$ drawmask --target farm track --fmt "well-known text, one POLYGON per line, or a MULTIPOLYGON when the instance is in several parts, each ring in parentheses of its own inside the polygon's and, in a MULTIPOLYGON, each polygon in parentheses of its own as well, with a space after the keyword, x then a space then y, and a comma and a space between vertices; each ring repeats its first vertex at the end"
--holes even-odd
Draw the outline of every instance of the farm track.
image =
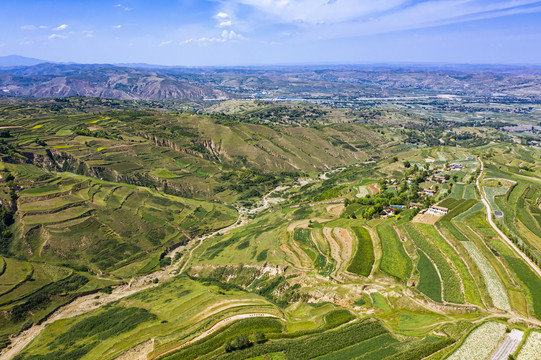
MULTIPOLYGON (((484 165, 483 160, 479 159, 481 166, 479 175, 476 180, 476 185, 480 194, 481 194, 481 199, 487 211, 487 219, 489 223, 494 230, 507 244, 510 247, 518 254, 539 277, 541 277, 541 269, 520 250, 496 225, 493 220, 493 214, 492 209, 480 184, 480 178, 482 177, 484 170, 484 165)), ((540 181, 537 178, 536 181, 540 181)))
MULTIPOLYGON (((222 235, 227 233, 232 230, 245 225, 249 222, 248 214, 253 214, 265 210, 276 203, 269 198, 274 192, 284 190, 284 187, 279 187, 267 193, 262 199, 261 205, 254 209, 239 209, 239 215, 235 223, 227 227, 201 237, 197 239, 197 245, 191 248, 187 254, 187 259, 183 262, 183 266, 179 269, 179 262, 172 264, 166 268, 150 274, 134 278, 127 284, 118 286, 114 288, 112 294, 100 294, 98 298, 93 294, 77 298, 73 301, 61 307, 53 313, 44 321, 40 324, 34 325, 28 329, 11 338, 11 346, 0 351, 0 359, 4 360, 12 359, 20 353, 33 340, 42 332, 47 325, 57 320, 70 318, 90 312, 100 307, 147 289, 152 288, 178 274, 182 273, 190 262, 193 252, 206 240, 219 234, 222 235), (157 284, 152 281, 157 278, 160 282, 157 284)), ((180 248, 171 251, 168 255, 173 258, 180 248)), ((246 314, 249 317, 254 314, 246 314)), ((275 315, 269 314, 268 315, 275 317, 275 315)))
MULTIPOLYGON (((240 314, 231 316, 226 318, 219 321, 210 328, 199 335, 179 345, 155 355, 154 355, 148 359, 154 359, 176 351, 181 349, 194 343, 210 335, 229 324, 233 322, 238 320, 259 317, 268 317, 278 319, 285 321, 285 320, 273 314, 267 313, 249 313, 245 314, 240 314)), ((140 359, 146 359, 149 357, 140 357, 140 359)))

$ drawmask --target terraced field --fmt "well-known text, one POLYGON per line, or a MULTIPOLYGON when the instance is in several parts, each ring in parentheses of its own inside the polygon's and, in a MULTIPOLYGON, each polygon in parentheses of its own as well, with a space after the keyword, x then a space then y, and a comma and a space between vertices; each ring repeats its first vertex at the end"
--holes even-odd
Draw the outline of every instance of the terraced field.
POLYGON ((443 294, 443 300, 454 303, 464 303, 462 284, 459 277, 455 271, 450 265, 451 261, 441 252, 435 247, 433 243, 420 233, 413 224, 408 223, 404 225, 409 235, 417 247, 420 249, 431 258, 437 268, 442 280, 443 294))
POLYGON ((0 115, 16 126, 0 146, 0 201, 0 345, 5 348, 0 356, 21 359, 368 359, 486 359, 510 356, 527 359, 535 358, 541 321, 541 281, 535 270, 535 261, 525 263, 523 255, 534 260, 539 242, 541 185, 529 173, 541 167, 540 153, 512 143, 475 147, 421 145, 418 128, 383 126, 372 122, 307 126, 258 125, 221 114, 177 114, 148 111, 56 112, 27 107, 25 116, 14 115, 15 108, 0 104, 0 115), (433 204, 450 209, 429 224, 413 222, 413 218, 433 204), (484 192, 491 206, 504 212, 497 226, 490 222, 480 195, 484 192), (437 174, 449 175, 445 183, 434 181, 437 174), (463 170, 449 170, 451 163, 463 164, 463 170))
POLYGON ((411 274, 412 268, 411 260, 404 249, 401 241, 391 225, 383 224, 376 227, 378 235, 382 245, 382 257, 380 267, 381 270, 401 280, 407 280, 411 274))
MULTIPOLYGON (((18 224, 19 230, 25 241, 14 245, 14 251, 19 253, 30 252, 35 259, 46 259, 59 262, 74 261, 102 271, 115 271, 119 274, 130 275, 122 268, 129 266, 130 272, 139 272, 144 269, 152 253, 186 242, 193 236, 227 226, 235 220, 235 214, 232 209, 222 205, 190 200, 163 194, 144 188, 101 181, 82 176, 59 176, 34 183, 22 191, 18 201, 19 213, 18 224)), ((148 267, 147 272, 154 269, 148 267)))

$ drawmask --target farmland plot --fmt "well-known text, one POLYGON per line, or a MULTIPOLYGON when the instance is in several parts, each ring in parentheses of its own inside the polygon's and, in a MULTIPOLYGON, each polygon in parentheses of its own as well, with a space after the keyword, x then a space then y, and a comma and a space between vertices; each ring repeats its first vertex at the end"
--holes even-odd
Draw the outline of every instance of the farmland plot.
POLYGON ((419 261, 417 265, 420 275, 420 279, 417 289, 436 302, 442 302, 442 297, 441 280, 435 267, 430 259, 429 259, 424 252, 419 252, 419 261))
POLYGON ((372 240, 369 232, 364 228, 359 227, 355 227, 351 229, 353 230, 357 238, 357 248, 355 254, 352 259, 351 263, 347 270, 356 274, 365 276, 369 276, 371 272, 375 260, 374 256, 374 252, 372 240))
POLYGON ((496 272, 472 242, 462 242, 462 244, 466 249, 481 272, 494 306, 502 310, 509 311, 511 310, 507 293, 501 281, 496 272))
POLYGON ((463 343, 447 360, 462 360, 466 359, 473 360, 482 360, 487 359, 494 350, 504 335, 506 327, 504 324, 495 322, 487 322, 482 325, 471 332, 463 343))
POLYGON ((496 203, 494 198, 497 196, 502 196, 506 194, 508 192, 509 188, 505 187, 488 187, 484 186, 483 189, 490 204, 493 210, 501 211, 501 210, 496 203))
POLYGON ((418 248, 424 251, 434 262, 441 276, 443 284, 443 294, 444 300, 454 303, 464 303, 464 297, 462 292, 460 279, 451 267, 447 261, 447 258, 411 224, 407 222, 404 226, 410 236, 418 248))
POLYGON ((411 260, 406 253, 394 229, 389 225, 383 224, 376 227, 377 232, 382 244, 383 254, 380 266, 381 270, 402 280, 406 279, 411 275, 412 268, 411 260))
POLYGON ((519 360, 537 360, 541 358, 541 333, 536 331, 532 331, 529 335, 526 341, 522 347, 516 359, 519 360))

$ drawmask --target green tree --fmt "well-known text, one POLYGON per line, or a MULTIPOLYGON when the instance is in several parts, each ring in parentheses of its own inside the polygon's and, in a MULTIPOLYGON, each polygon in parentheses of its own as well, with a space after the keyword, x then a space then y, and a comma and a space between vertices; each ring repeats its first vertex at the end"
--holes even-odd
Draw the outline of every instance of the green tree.
POLYGON ((254 342, 260 344, 258 343, 262 343, 266 341, 266 337, 264 333, 260 332, 256 332, 254 335, 254 342))

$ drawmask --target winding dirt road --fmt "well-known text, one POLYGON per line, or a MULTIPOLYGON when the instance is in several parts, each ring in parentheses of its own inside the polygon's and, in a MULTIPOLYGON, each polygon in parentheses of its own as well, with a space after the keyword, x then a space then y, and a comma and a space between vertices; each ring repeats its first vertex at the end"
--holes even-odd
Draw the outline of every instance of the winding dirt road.
POLYGON ((479 158, 481 166, 479 174, 476 180, 476 185, 480 194, 481 194, 481 199, 486 209, 487 213, 487 219, 489 223, 496 233, 518 254, 539 277, 541 277, 541 269, 531 260, 509 239, 498 227, 493 220, 493 210, 490 205, 487 199, 483 189, 480 185, 480 178, 482 177, 484 170, 484 165, 483 161, 479 158))
MULTIPOLYGON (((57 320, 71 318, 91 311, 105 305, 136 293, 156 286, 160 283, 169 279, 179 273, 183 272, 190 261, 194 250, 200 246, 203 241, 218 235, 226 234, 232 230, 245 225, 249 222, 248 215, 257 213, 267 209, 272 205, 280 202, 282 200, 269 197, 274 193, 288 188, 286 187, 277 187, 265 195, 260 202, 258 207, 252 209, 238 208, 239 216, 235 223, 227 227, 195 239, 197 245, 192 247, 186 255, 177 262, 173 263, 165 269, 146 275, 131 279, 130 284, 114 287, 112 294, 106 294, 100 293, 98 299, 96 294, 89 295, 80 297, 60 308, 48 317, 48 319, 39 325, 35 325, 11 338, 11 345, 0 352, 0 360, 6 360, 12 359, 17 355, 24 350, 27 345, 40 334, 47 325, 57 320), (181 260, 183 265, 179 272, 178 265, 181 260), (152 282, 157 278, 159 283, 152 282), (186 260, 183 259, 188 256, 186 260)), ((173 249, 168 255, 173 259, 175 255, 181 248, 173 249)))
POLYGON ((208 336, 227 325, 235 321, 243 319, 259 317, 267 317, 279 319, 284 321, 285 320, 273 314, 265 313, 249 313, 245 314, 240 314, 231 316, 223 319, 219 321, 210 328, 199 335, 177 346, 155 355, 150 359, 155 359, 162 356, 173 352, 183 348, 192 344, 208 336))

